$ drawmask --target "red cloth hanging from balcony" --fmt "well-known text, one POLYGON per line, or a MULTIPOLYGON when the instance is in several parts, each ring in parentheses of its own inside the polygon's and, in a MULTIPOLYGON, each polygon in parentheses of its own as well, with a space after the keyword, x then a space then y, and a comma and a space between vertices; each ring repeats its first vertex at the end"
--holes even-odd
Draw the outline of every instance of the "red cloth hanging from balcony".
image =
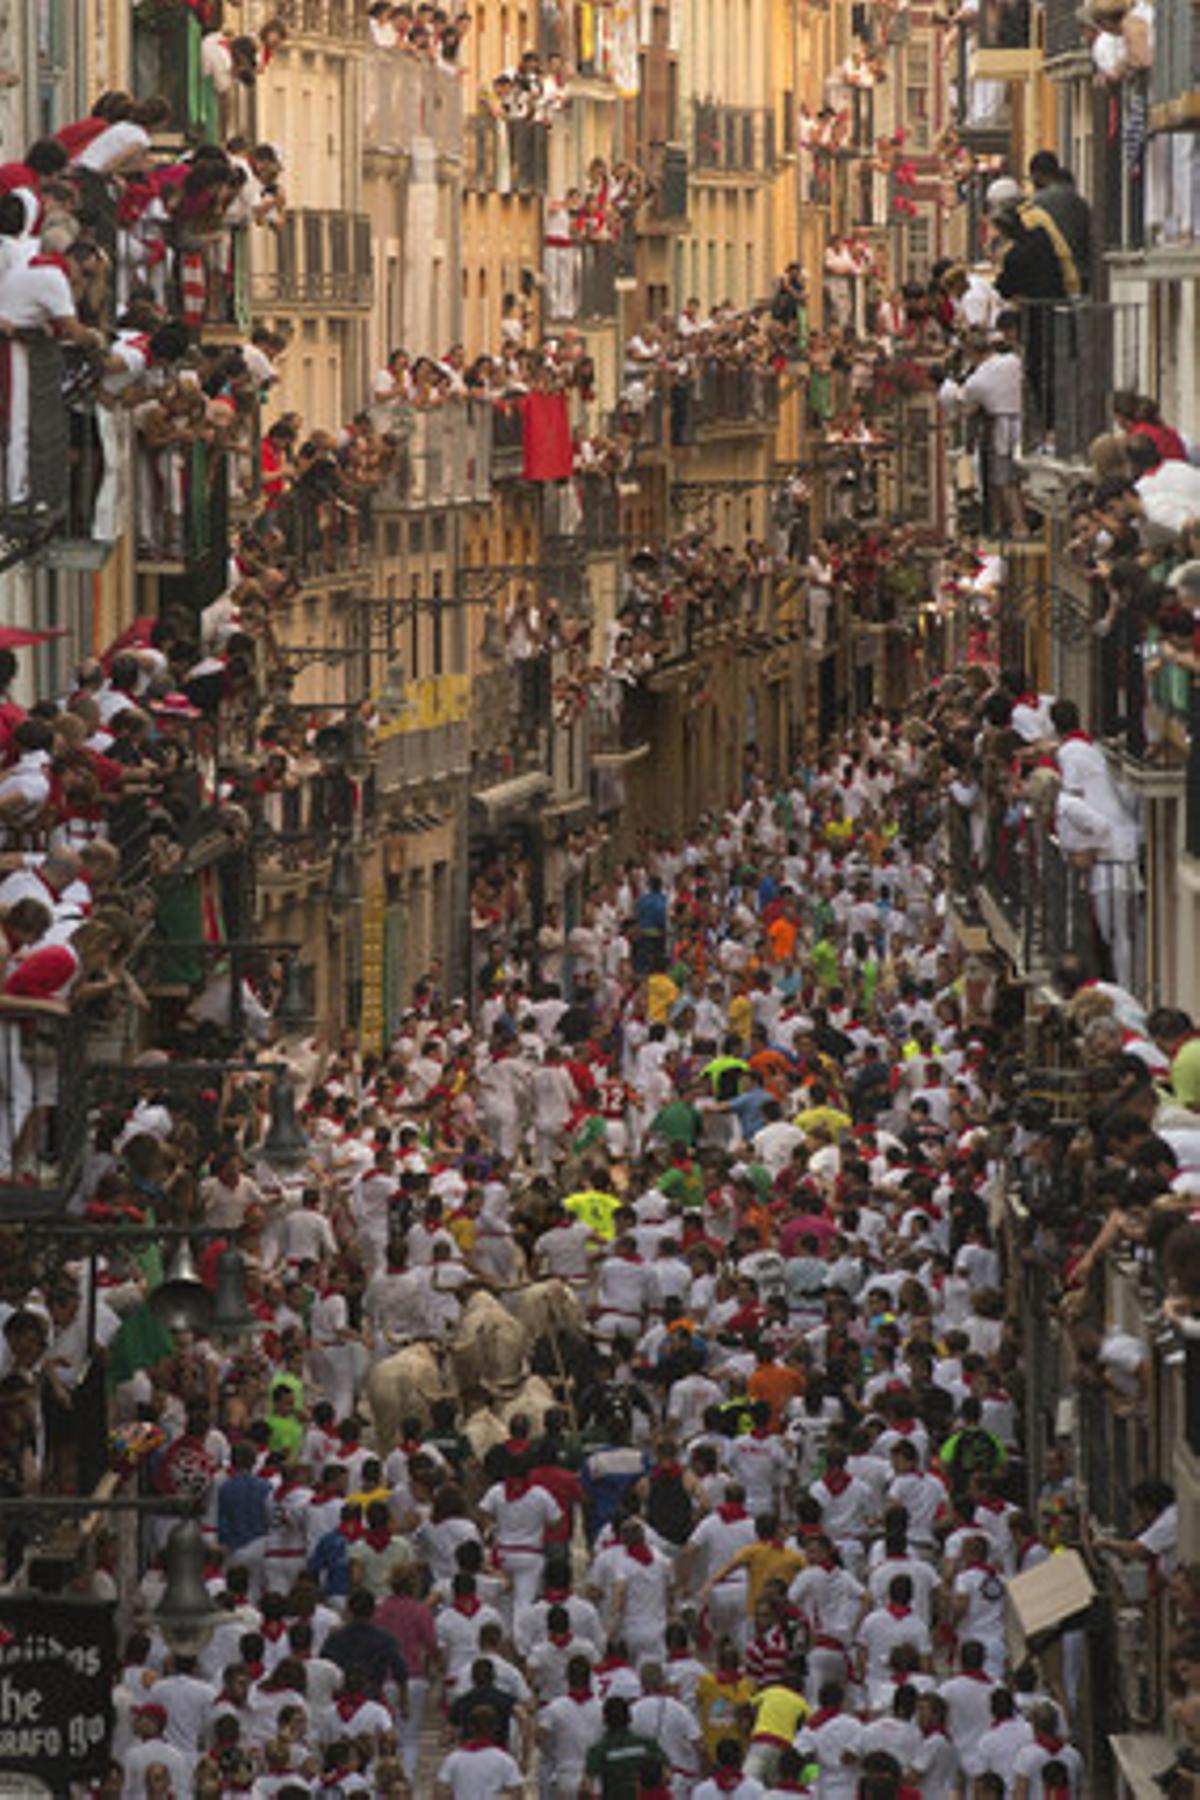
POLYGON ((569 479, 573 470, 573 454, 566 394, 534 392, 525 396, 522 403, 524 423, 524 451, 523 478, 529 481, 559 481, 569 479))

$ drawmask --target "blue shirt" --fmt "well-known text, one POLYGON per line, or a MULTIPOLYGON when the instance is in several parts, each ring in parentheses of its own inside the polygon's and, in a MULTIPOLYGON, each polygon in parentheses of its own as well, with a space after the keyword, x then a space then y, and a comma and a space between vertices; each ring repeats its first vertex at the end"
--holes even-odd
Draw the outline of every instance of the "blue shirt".
POLYGON ((266 1536, 269 1526, 269 1506, 272 1494, 271 1486, 267 1479, 242 1470, 230 1476, 222 1485, 218 1493, 217 1530, 219 1543, 229 1552, 236 1552, 251 1543, 266 1536))
POLYGON ((332 1597, 343 1597, 348 1593, 350 1584, 350 1543, 339 1527, 335 1527, 320 1537, 309 1560, 308 1569, 320 1583, 326 1594, 332 1597))
POLYGON ((748 1140, 753 1138, 765 1122, 764 1108, 771 1095, 759 1085, 746 1090, 728 1103, 730 1109, 738 1119, 744 1137, 748 1140))

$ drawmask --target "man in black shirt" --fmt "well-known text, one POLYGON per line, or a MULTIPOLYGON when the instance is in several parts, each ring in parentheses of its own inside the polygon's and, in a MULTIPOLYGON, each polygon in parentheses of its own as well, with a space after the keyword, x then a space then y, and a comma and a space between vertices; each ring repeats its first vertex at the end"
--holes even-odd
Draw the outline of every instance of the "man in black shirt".
POLYGON ((373 1622, 375 1599, 367 1590, 357 1589, 350 1594, 347 1604, 348 1622, 330 1634, 323 1647, 322 1656, 338 1665, 344 1673, 352 1667, 359 1667, 365 1672, 370 1696, 378 1699, 386 1682, 392 1680, 400 1691, 402 1711, 409 1672, 392 1636, 373 1622))

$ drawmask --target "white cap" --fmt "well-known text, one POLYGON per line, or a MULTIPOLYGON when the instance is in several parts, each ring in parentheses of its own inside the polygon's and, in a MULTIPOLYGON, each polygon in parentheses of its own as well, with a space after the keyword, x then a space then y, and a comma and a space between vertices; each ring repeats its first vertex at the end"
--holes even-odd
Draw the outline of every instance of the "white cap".
POLYGON ((1010 209, 1019 205, 1024 196, 1020 183, 1010 176, 1002 176, 992 181, 986 191, 985 202, 987 214, 992 215, 1010 209))

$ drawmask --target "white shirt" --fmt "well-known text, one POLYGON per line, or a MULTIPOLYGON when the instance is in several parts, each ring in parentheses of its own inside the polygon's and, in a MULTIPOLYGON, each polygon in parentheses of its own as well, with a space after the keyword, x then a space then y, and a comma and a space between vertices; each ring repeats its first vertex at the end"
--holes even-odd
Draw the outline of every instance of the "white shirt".
POLYGON ((494 1800, 511 1789, 523 1793, 524 1785, 520 1767, 510 1754, 493 1744, 470 1750, 461 1747, 445 1758, 438 1771, 437 1780, 448 1787, 454 1800, 494 1800))
POLYGON ((656 1694, 645 1696, 632 1705, 631 1730, 658 1744, 674 1774, 693 1776, 699 1772, 699 1746, 701 1734, 698 1719, 680 1700, 670 1695, 656 1694))
POLYGON ((541 1550, 547 1527, 560 1523, 561 1509, 547 1489, 531 1486, 513 1500, 507 1497, 504 1484, 496 1482, 479 1501, 480 1508, 495 1524, 497 1549, 541 1550))

